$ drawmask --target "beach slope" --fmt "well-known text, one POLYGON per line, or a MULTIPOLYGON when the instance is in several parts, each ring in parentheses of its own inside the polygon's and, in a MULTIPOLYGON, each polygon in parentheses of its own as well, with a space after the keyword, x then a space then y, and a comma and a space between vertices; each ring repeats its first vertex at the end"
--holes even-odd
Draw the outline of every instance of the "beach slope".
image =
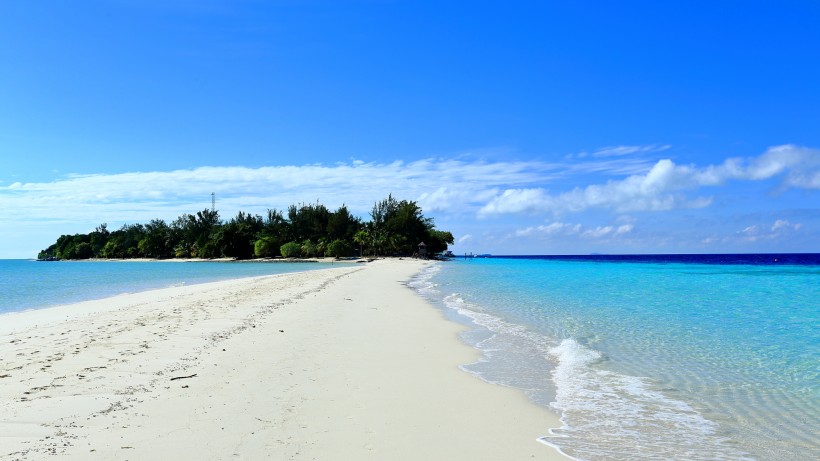
POLYGON ((554 414, 529 402, 521 391, 485 383, 457 367, 478 359, 477 352, 456 339, 460 326, 448 321, 404 284, 428 262, 381 259, 368 264, 151 291, 61 307, 1 316, 0 330, 0 458, 30 460, 51 458, 93 460, 213 459, 404 460, 471 460, 566 459, 536 439, 560 424, 554 414))

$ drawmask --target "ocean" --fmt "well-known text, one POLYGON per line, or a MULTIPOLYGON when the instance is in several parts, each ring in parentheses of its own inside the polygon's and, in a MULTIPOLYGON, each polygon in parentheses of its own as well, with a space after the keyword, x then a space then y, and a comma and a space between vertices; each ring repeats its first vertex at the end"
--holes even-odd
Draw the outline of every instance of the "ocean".
POLYGON ((124 261, 75 261, 43 262, 31 260, 0 260, 0 314, 47 307, 161 288, 231 279, 302 271, 329 267, 322 263, 256 262, 226 262, 124 261))
MULTIPOLYGON (((482 351, 482 360, 462 368, 489 382, 520 388, 536 403, 560 414, 564 426, 550 432, 545 426, 543 441, 580 460, 801 460, 820 458, 820 255, 583 256, 573 257, 525 257, 460 259, 431 266, 410 284, 451 319, 469 326, 461 339, 482 351)), ((39 262, 27 260, 0 260, 0 313, 47 307, 164 287, 323 268, 324 264, 287 263, 163 262, 39 262)))
POLYGON ((524 390, 533 401, 559 414, 564 426, 550 432, 546 427, 541 441, 558 447, 566 454, 580 460, 820 460, 820 254, 803 255, 735 255, 527 257, 458 259, 428 268, 410 284, 451 319, 469 326, 462 339, 483 352, 482 360, 462 367, 484 380, 524 390))

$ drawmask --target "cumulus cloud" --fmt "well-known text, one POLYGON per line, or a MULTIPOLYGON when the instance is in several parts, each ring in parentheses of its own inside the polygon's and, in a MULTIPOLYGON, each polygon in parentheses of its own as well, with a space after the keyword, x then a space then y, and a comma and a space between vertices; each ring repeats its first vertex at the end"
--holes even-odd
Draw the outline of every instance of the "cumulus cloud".
POLYGON ((641 175, 633 175, 621 180, 613 180, 603 184, 597 184, 575 189, 556 195, 551 195, 544 189, 539 188, 519 189, 506 189, 480 209, 480 214, 484 216, 496 214, 530 212, 548 212, 559 213, 583 211, 589 208, 609 208, 619 212, 642 211, 661 211, 684 207, 693 208, 703 207, 711 204, 711 199, 706 197, 690 199, 678 191, 693 187, 691 167, 675 165, 671 160, 661 160, 654 165, 648 173, 641 175))
POLYGON ((480 215, 505 214, 510 213, 539 212, 553 208, 554 199, 547 194, 546 190, 538 188, 532 188, 530 189, 508 189, 488 202, 479 212, 480 215))
POLYGON ((631 175, 621 180, 610 180, 605 183, 578 187, 564 193, 550 194, 545 188, 510 188, 503 190, 480 209, 479 214, 484 216, 513 213, 551 212, 556 214, 582 211, 592 208, 604 208, 619 212, 642 211, 664 211, 679 208, 700 208, 710 205, 713 199, 707 196, 689 197, 686 192, 704 187, 719 186, 730 180, 759 181, 782 175, 784 187, 811 189, 820 188, 820 150, 785 145, 771 148, 761 155, 750 159, 731 158, 720 164, 699 168, 693 165, 679 165, 668 159, 659 160, 647 173, 631 175))

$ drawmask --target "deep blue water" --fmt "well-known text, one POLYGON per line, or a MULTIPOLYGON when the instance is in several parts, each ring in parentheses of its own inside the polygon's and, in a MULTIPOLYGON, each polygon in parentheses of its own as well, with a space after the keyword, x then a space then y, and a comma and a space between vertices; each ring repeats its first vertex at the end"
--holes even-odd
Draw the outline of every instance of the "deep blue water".
POLYGON ((729 265, 801 265, 816 266, 820 265, 820 253, 772 253, 770 254, 665 254, 619 255, 594 254, 588 255, 530 255, 490 256, 490 258, 503 259, 530 259, 568 261, 593 262, 658 263, 706 264, 729 265))
POLYGON ((413 283, 423 295, 440 305, 449 316, 474 326, 463 338, 484 352, 484 360, 464 367, 487 380, 524 389, 533 400, 561 414, 565 426, 543 439, 580 459, 598 460, 657 459, 702 460, 728 459, 791 460, 820 459, 820 255, 761 255, 725 255, 553 256, 462 259, 436 265, 413 283))
POLYGON ((83 261, 42 262, 30 260, 0 260, 0 313, 47 307, 122 294, 180 285, 203 283, 220 280, 318 269, 326 266, 320 263, 210 262, 171 262, 117 261, 113 262, 83 261))

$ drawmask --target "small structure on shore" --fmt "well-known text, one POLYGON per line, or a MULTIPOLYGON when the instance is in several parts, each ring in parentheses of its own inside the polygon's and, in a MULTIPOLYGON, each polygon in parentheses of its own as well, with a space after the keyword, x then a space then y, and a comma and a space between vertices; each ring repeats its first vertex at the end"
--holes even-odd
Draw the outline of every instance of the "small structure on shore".
POLYGON ((421 258, 426 259, 427 257, 427 245, 423 242, 422 242, 417 245, 418 247, 418 257, 421 258))

